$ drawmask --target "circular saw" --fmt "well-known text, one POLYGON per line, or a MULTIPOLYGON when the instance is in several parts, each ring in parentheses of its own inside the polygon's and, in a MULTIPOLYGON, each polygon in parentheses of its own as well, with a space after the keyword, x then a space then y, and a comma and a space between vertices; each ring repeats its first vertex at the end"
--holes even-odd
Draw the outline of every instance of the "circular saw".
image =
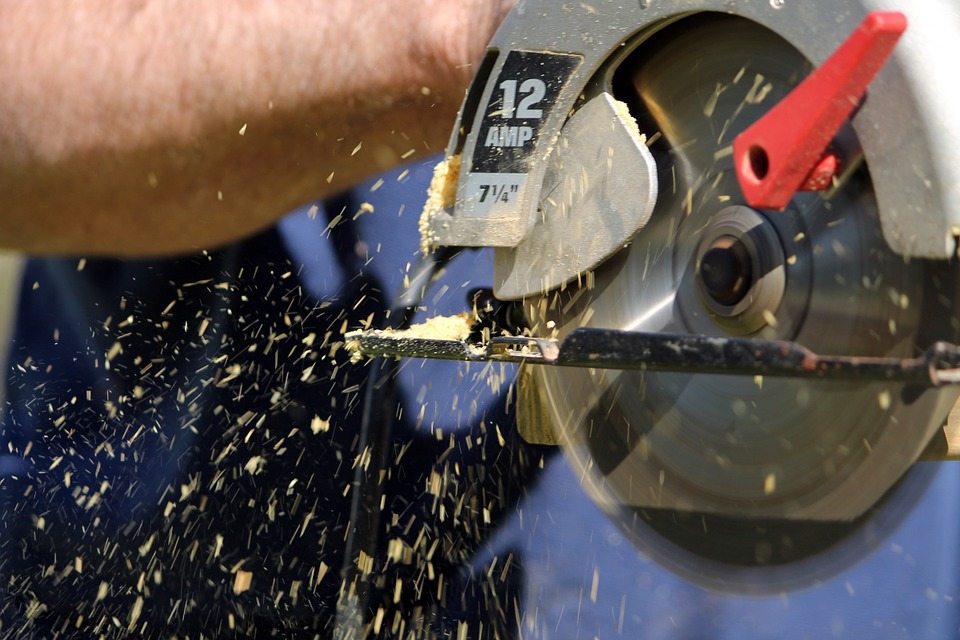
MULTIPOLYGON (((875 539, 877 523, 893 524, 926 480, 910 468, 945 437, 943 427, 958 395, 958 275, 955 260, 960 213, 960 122, 951 113, 960 89, 946 81, 959 43, 960 6, 946 0, 910 4, 872 0, 816 1, 666 0, 580 4, 521 2, 495 38, 464 103, 445 160, 438 168, 420 227, 425 245, 495 248, 494 295, 523 311, 522 331, 505 332, 497 321, 458 335, 374 332, 353 336, 362 353, 522 362, 519 427, 530 440, 561 443, 596 501, 643 546, 681 571, 703 575, 705 567, 800 567, 812 556, 848 557, 842 546, 875 539)), ((816 572, 793 568, 792 582, 816 572)))

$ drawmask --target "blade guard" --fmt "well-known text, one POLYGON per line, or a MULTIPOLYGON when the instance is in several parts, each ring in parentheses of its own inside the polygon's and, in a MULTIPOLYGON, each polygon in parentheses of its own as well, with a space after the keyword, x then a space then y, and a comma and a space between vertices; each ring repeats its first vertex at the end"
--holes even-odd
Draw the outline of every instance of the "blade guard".
MULTIPOLYGON (((774 3, 751 0, 675 0, 652 3, 597 3, 579 8, 522 0, 499 31, 462 108, 446 156, 462 160, 454 198, 426 221, 427 234, 432 245, 496 247, 496 293, 502 298, 518 298, 543 291, 543 272, 516 249, 533 228, 544 198, 550 153, 581 96, 593 96, 610 79, 604 70, 620 61, 660 27, 685 15, 700 12, 734 13, 764 26, 787 40, 815 65, 819 65, 860 26, 865 17, 890 5, 879 0, 856 0, 774 3), (483 186, 499 196, 495 205, 480 202, 483 186), (532 127, 524 134, 509 127, 532 127), (514 91, 512 105, 506 92, 514 91)), ((894 251, 904 256, 945 259, 954 256, 960 220, 960 123, 954 108, 960 101, 960 84, 945 81, 954 75, 953 60, 960 59, 960 5, 950 0, 900 4, 911 26, 870 86, 870 97, 851 120, 870 169, 885 238, 894 251)), ((813 164, 802 162, 806 188, 827 186, 837 170, 836 158, 828 158, 810 175, 813 164)), ((815 160, 824 159, 819 146, 815 160)))

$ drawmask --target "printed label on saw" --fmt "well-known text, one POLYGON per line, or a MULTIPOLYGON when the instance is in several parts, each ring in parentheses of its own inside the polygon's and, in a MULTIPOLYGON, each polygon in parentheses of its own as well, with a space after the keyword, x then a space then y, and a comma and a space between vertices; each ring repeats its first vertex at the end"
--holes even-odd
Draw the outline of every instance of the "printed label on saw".
POLYGON ((512 206, 518 202, 526 183, 526 176, 534 160, 542 126, 549 116, 562 89, 582 60, 578 55, 515 50, 509 52, 491 91, 477 135, 470 166, 471 174, 467 181, 466 206, 471 216, 484 216, 495 215, 495 209, 503 209, 506 215, 512 214, 512 206))

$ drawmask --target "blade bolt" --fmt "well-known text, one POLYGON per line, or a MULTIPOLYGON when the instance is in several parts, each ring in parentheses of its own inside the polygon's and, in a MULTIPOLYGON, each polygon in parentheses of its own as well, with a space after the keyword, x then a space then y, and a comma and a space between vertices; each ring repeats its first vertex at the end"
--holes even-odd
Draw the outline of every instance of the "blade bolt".
POLYGON ((700 279, 707 294, 718 303, 725 306, 734 306, 743 300, 753 284, 753 262, 748 249, 741 241, 734 237, 725 235, 717 238, 702 256, 699 271, 700 279))

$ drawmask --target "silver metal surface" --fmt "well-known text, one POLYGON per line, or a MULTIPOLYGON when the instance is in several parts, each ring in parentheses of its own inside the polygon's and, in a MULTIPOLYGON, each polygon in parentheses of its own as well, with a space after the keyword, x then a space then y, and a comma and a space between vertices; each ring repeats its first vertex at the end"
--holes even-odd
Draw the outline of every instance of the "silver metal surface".
POLYGON ((510 252, 508 260, 500 259, 496 268, 497 293, 501 298, 514 299, 555 288, 595 267, 622 248, 626 239, 634 236, 648 221, 656 203, 658 184, 655 163, 624 104, 618 105, 609 93, 604 92, 588 101, 567 122, 549 158, 538 213, 520 244, 510 252))
MULTIPOLYGON (((888 245, 900 255, 944 259, 953 255, 960 224, 960 120, 954 114, 960 100, 960 85, 952 81, 954 61, 960 58, 960 5, 952 0, 906 2, 895 0, 786 0, 772 3, 761 0, 686 0, 602 1, 583 3, 522 0, 492 42, 492 50, 498 51, 488 77, 497 78, 509 51, 520 49, 574 54, 583 58, 543 122, 536 152, 547 158, 579 96, 611 65, 653 33, 681 17, 701 11, 740 15, 780 35, 814 66, 826 59, 871 10, 900 10, 909 16, 910 28, 891 59, 870 88, 869 97, 852 122, 871 170, 881 226, 888 245)), ((542 274, 530 267, 527 286, 517 286, 515 274, 525 266, 513 250, 536 219, 548 163, 538 162, 527 172, 508 176, 519 187, 515 198, 492 218, 476 217, 470 211, 477 182, 469 169, 461 173, 457 205, 434 218, 433 228, 441 244, 499 246, 497 253, 497 274, 513 293, 523 289, 534 291, 542 274)), ((465 109, 447 153, 461 153, 467 167, 479 141, 475 134, 484 117, 483 110, 465 109)), ((498 88, 490 81, 476 92, 480 104, 488 104, 498 88)))
MULTIPOLYGON (((952 390, 913 392, 902 384, 804 381, 613 371, 536 369, 567 452, 585 472, 585 485, 601 505, 628 526, 649 508, 753 518, 849 521, 863 514, 887 492, 917 458, 957 398, 952 390)), ((717 335, 738 333, 704 305, 696 274, 698 246, 720 224, 728 224, 729 204, 738 193, 727 148, 735 135, 764 112, 764 103, 783 97, 808 69, 803 55, 769 30, 742 19, 710 16, 677 23, 646 44, 629 71, 635 93, 634 111, 642 130, 660 139, 650 147, 658 163, 662 188, 652 219, 628 248, 597 270, 593 281, 528 302, 528 316, 540 320, 534 334, 549 335, 548 322, 562 336, 580 326, 717 335)), ((756 336, 796 341, 818 352, 903 357, 913 354, 927 318, 921 312, 928 264, 896 255, 883 240, 874 192, 877 178, 871 172, 861 169, 827 201, 816 195, 803 195, 783 214, 763 214, 765 234, 775 234, 786 257, 784 290, 778 308, 766 310, 766 324, 756 336)))

